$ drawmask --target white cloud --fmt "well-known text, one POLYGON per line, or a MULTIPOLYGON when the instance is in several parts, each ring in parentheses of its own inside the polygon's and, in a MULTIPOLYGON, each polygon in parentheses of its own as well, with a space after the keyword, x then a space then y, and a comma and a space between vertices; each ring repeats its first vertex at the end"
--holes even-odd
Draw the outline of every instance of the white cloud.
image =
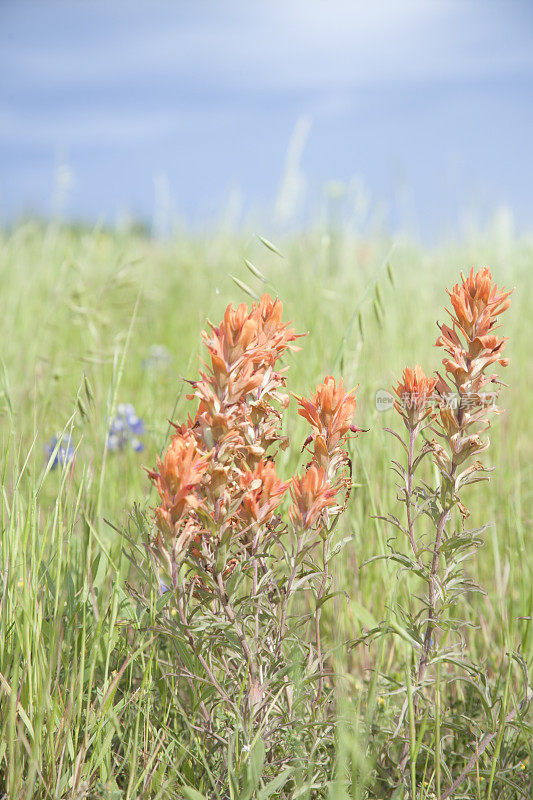
POLYGON ((533 71, 531 32, 520 20, 520 4, 506 4, 507 14, 499 3, 470 0, 363 0, 257 0, 246 4, 221 0, 216 5, 199 0, 192 6, 174 2, 81 2, 48 0, 39 6, 19 0, 0 27, 0 49, 5 99, 0 105, 0 140, 5 144, 117 146, 125 142, 132 144, 208 130, 229 123, 232 110, 267 93, 274 97, 299 96, 299 111, 311 113, 313 118, 342 117, 356 103, 357 89, 478 78, 533 71), (163 89, 152 105, 150 86, 163 89), (171 105, 173 96, 179 98, 179 108, 171 105))
MULTIPOLYGON (((466 168, 506 177, 506 162, 519 164, 516 185, 528 199, 527 125, 530 121, 526 80, 533 77, 532 0, 325 0, 171 0, 0 0, 0 143, 3 147, 2 169, 17 178, 5 182, 6 207, 25 198, 45 197, 51 178, 51 152, 64 152, 76 165, 78 202, 101 213, 103 183, 110 202, 145 208, 145 174, 155 167, 167 166, 194 207, 235 179, 262 196, 281 168, 284 138, 301 113, 314 121, 303 163, 310 181, 357 168, 376 194, 387 191, 384 160, 399 153, 423 183, 435 153, 447 154, 449 134, 466 168), (507 87, 518 90, 510 95, 506 119, 499 112, 507 87), (427 131, 431 144, 418 164, 427 131), (486 99, 483 120, 475 104, 486 99), (482 138, 485 119, 490 129, 488 140, 482 138), (496 85, 497 78, 522 78, 496 85), (120 159, 120 147, 132 148, 120 159), (516 126, 513 113, 524 123, 516 126)), ((281 199, 291 207, 299 204, 304 181, 296 157, 281 199)), ((278 205, 279 216, 289 214, 278 205)))
POLYGON ((131 145, 152 142, 178 135, 193 137, 202 126, 206 129, 220 127, 226 121, 223 112, 207 108, 196 111, 170 108, 142 114, 134 110, 113 109, 97 107, 91 110, 82 109, 74 111, 63 109, 52 114, 42 115, 36 124, 34 111, 0 109, 0 142, 4 145, 22 145, 55 146, 59 144, 66 147, 85 146, 119 146, 127 143, 131 145))
POLYGON ((25 43, 23 25, 16 35, 1 41, 5 66, 15 86, 28 83, 45 91, 52 86, 111 86, 140 77, 161 81, 192 82, 193 86, 238 91, 320 91, 377 84, 493 76, 519 70, 533 70, 531 34, 515 12, 521 5, 506 4, 468 0, 381 0, 377 2, 349 0, 254 0, 252 4, 221 2, 218 7, 198 1, 195 12, 179 3, 129 3, 127 12, 124 4, 50 4, 51 9, 71 15, 70 39, 61 37, 60 28, 53 29, 54 12, 47 15, 40 44, 32 40, 25 43), (85 32, 84 15, 94 23, 85 32))

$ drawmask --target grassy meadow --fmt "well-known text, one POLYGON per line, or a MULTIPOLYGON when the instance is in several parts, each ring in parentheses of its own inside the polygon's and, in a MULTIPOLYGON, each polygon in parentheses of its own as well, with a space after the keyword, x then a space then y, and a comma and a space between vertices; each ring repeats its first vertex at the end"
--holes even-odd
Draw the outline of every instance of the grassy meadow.
MULTIPOLYGON (((178 235, 170 241, 155 241, 136 233, 80 230, 26 223, 0 236, 1 349, 0 370, 0 466, 2 473, 0 553, 0 798, 237 798, 408 798, 414 800, 442 797, 492 723, 496 735, 453 798, 527 798, 531 789, 531 746, 524 718, 505 725, 505 718, 527 694, 533 646, 530 622, 533 602, 530 525, 533 517, 533 420, 532 377, 533 239, 492 234, 428 249, 406 240, 365 240, 336 231, 311 230, 275 242, 283 258, 252 235, 178 235), (368 430, 350 442, 355 488, 335 536, 352 537, 334 562, 334 590, 339 592, 323 610, 323 634, 334 651, 330 748, 290 759, 284 782, 270 784, 276 769, 259 776, 250 790, 241 779, 247 753, 236 755, 232 775, 208 755, 189 715, 182 708, 167 646, 157 631, 157 592, 151 586, 152 610, 141 607, 135 594, 142 581, 143 545, 131 513, 135 503, 147 515, 157 498, 143 467, 152 468, 170 438, 169 420, 185 421, 191 408, 183 378, 195 378, 206 319, 218 324, 228 303, 251 302, 246 290, 281 297, 285 316, 304 337, 287 359, 289 390, 305 395, 330 373, 357 390, 356 426, 368 430), (503 372, 502 415, 494 419, 484 463, 495 467, 490 482, 471 485, 464 491, 472 528, 491 523, 466 571, 486 592, 466 594, 459 602, 460 614, 472 623, 465 633, 463 649, 485 676, 488 694, 478 691, 479 678, 444 682, 440 699, 454 714, 438 789, 431 758, 410 790, 395 787, 385 731, 393 730, 412 648, 402 635, 344 647, 386 619, 401 626, 394 607, 414 608, 424 588, 416 576, 385 559, 365 561, 388 553, 387 540, 394 532, 377 516, 403 513, 389 462, 401 454, 397 443, 384 427, 402 428, 396 412, 376 410, 375 392, 393 387, 406 365, 422 364, 428 375, 441 366, 435 344, 449 289, 471 266, 489 265, 497 284, 517 288, 501 323, 510 364, 503 372), (142 453, 128 446, 115 451, 106 446, 109 422, 120 403, 132 403, 145 428, 142 453), (44 449, 53 435, 70 431, 75 458, 54 468, 44 449), (247 258, 267 283, 245 265, 247 258)), ((305 463, 300 451, 308 432, 293 399, 286 415, 290 445, 277 464, 284 478, 305 463)))

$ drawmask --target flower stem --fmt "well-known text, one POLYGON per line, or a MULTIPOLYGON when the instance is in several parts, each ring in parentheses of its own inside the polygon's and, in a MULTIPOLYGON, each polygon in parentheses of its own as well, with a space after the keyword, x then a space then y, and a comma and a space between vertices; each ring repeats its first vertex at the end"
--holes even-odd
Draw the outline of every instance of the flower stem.
POLYGON ((441 541, 446 521, 450 510, 445 506, 441 512, 438 521, 430 573, 428 579, 428 620, 417 671, 417 679, 419 686, 422 681, 426 670, 431 646, 431 642, 437 619, 435 601, 437 573, 438 569, 441 541))
MULTIPOLYGON (((419 696, 420 688, 426 672, 433 637, 437 623, 436 600, 436 586, 441 542, 447 518, 449 514, 450 508, 446 506, 444 497, 443 508, 438 519, 430 571, 428 577, 428 620, 416 671, 417 679, 417 685, 413 697, 413 703, 414 720, 416 721, 419 703, 419 696)), ((409 754, 409 744, 407 741, 401 756, 399 766, 402 773, 405 769, 409 754)))
POLYGON ((286 622, 291 595, 292 586, 295 580, 298 567, 298 558, 301 552, 304 538, 303 534, 300 534, 297 539, 292 571, 287 584, 281 615, 279 630, 279 638, 276 653, 279 654, 283 637, 286 631, 286 622))
POLYGON ((322 601, 326 587, 328 574, 327 567, 327 541, 325 537, 323 539, 322 551, 323 567, 322 579, 317 596, 317 602, 318 606, 315 619, 316 643, 319 674, 317 693, 317 702, 320 700, 323 689, 323 659, 320 630, 320 624, 322 601))
POLYGON ((419 565, 423 568, 423 564, 419 554, 414 535, 414 527, 412 515, 413 476, 414 444, 419 431, 419 424, 414 427, 409 427, 409 434, 408 456, 407 467, 406 490, 406 509, 408 534, 411 547, 413 554, 419 565))
POLYGON ((233 626, 242 649, 248 663, 249 676, 252 684, 255 685, 257 681, 257 672, 253 657, 241 624, 237 620, 234 611, 230 604, 221 573, 216 573, 216 583, 220 602, 228 619, 233 626))
MULTIPOLYGON (((221 698, 231 706, 234 706, 231 699, 217 680, 207 662, 203 657, 196 646, 193 637, 189 634, 187 634, 187 638, 192 651, 206 672, 213 686, 215 687, 221 698)), ((188 627, 188 622, 183 607, 182 598, 177 598, 177 606, 180 619, 186 631, 188 627)))

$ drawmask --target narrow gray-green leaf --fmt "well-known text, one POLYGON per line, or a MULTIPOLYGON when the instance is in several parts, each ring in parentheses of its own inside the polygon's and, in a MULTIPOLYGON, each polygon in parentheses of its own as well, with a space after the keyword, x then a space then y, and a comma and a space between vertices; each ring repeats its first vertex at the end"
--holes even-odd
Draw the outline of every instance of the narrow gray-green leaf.
POLYGON ((205 796, 195 789, 189 786, 181 786, 181 792, 183 793, 185 800, 209 800, 205 796))
POLYGON ((267 800, 284 785, 288 781, 292 774, 293 770, 292 768, 287 768, 266 785, 257 795, 257 800, 267 800))

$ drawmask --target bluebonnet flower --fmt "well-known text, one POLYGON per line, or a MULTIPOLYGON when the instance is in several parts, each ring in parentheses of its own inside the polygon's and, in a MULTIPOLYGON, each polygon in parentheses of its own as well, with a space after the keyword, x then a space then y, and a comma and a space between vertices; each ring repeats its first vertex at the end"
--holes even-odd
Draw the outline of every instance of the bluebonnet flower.
POLYGON ((142 360, 142 369, 149 372, 156 372, 164 370, 171 363, 171 356, 167 347, 163 345, 155 344, 149 348, 148 356, 142 360))
POLYGON ((143 420, 137 416, 133 405, 121 403, 117 407, 116 415, 112 419, 109 428, 107 444, 109 450, 117 450, 122 449, 129 444, 137 453, 144 449, 144 444, 139 437, 143 436, 145 428, 143 420))
POLYGON ((72 442, 70 434, 65 435, 54 435, 45 446, 45 453, 48 461, 51 458, 57 446, 58 442, 60 442, 59 448, 58 448, 51 466, 51 470, 59 466, 66 464, 72 460, 75 454, 75 449, 72 442))

